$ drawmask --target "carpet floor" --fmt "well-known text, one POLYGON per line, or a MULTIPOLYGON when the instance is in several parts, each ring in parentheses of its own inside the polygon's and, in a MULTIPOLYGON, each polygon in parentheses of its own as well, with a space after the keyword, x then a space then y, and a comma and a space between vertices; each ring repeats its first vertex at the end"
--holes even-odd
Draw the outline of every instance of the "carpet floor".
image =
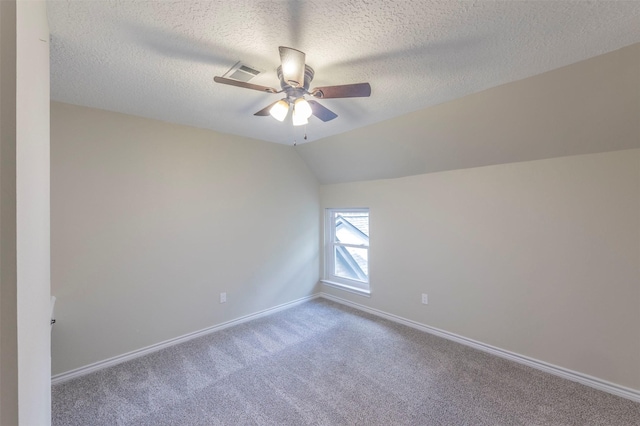
POLYGON ((316 299, 286 310, 196 339, 52 387, 52 422, 53 426, 82 425, 374 425, 640 425, 640 404, 618 397, 401 325, 322 299, 316 299))

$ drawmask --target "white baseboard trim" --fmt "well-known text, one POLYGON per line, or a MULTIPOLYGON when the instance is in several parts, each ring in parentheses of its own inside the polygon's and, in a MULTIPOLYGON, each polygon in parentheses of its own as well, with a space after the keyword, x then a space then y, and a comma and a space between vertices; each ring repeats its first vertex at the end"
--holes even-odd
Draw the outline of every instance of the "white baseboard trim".
POLYGON ((235 319, 174 338, 139 349, 62 373, 52 376, 51 384, 54 385, 118 364, 185 342, 199 337, 256 319, 273 314, 280 311, 288 309, 319 297, 321 295, 316 293, 302 298, 235 319))
POLYGON ((636 402, 640 402, 640 391, 622 386, 581 373, 551 364, 474 340, 411 320, 357 303, 329 294, 321 292, 321 297, 404 325, 486 352, 563 378, 589 386, 596 389, 629 399, 636 402))

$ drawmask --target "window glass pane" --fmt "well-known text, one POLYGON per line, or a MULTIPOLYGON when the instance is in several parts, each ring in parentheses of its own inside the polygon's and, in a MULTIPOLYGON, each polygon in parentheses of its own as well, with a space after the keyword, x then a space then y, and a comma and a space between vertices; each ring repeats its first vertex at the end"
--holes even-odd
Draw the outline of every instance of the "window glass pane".
POLYGON ((368 281, 368 249, 364 248, 358 248, 339 246, 335 246, 335 262, 334 275, 340 277, 362 281, 368 281))
POLYGON ((335 236, 336 242, 358 245, 369 245, 369 216, 368 212, 336 212, 334 217, 335 231, 335 236))

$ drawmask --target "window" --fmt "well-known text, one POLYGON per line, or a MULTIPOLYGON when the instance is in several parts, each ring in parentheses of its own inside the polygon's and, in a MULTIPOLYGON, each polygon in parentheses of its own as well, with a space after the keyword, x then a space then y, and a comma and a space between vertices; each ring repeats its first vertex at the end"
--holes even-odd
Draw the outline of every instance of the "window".
POLYGON ((360 293, 369 294, 370 290, 369 285, 369 209, 360 208, 358 209, 327 209, 325 220, 325 270, 323 282, 330 285, 335 285, 345 289, 360 293))

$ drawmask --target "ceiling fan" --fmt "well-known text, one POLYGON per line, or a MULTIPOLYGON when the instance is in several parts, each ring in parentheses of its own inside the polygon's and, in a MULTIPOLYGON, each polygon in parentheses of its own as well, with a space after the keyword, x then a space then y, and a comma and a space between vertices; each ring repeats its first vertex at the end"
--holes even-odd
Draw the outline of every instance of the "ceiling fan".
POLYGON ((324 122, 335 119, 338 115, 314 100, 305 100, 305 94, 320 99, 359 97, 368 97, 371 93, 370 83, 362 83, 323 87, 319 87, 309 90, 309 86, 314 76, 314 70, 309 66, 305 64, 305 53, 292 48, 280 46, 279 49, 281 64, 277 69, 277 75, 280 81, 281 90, 223 77, 214 77, 214 82, 275 94, 284 92, 286 96, 255 113, 256 116, 265 116, 269 115, 282 122, 292 109, 292 121, 294 126, 308 124, 308 119, 312 114, 324 122))

